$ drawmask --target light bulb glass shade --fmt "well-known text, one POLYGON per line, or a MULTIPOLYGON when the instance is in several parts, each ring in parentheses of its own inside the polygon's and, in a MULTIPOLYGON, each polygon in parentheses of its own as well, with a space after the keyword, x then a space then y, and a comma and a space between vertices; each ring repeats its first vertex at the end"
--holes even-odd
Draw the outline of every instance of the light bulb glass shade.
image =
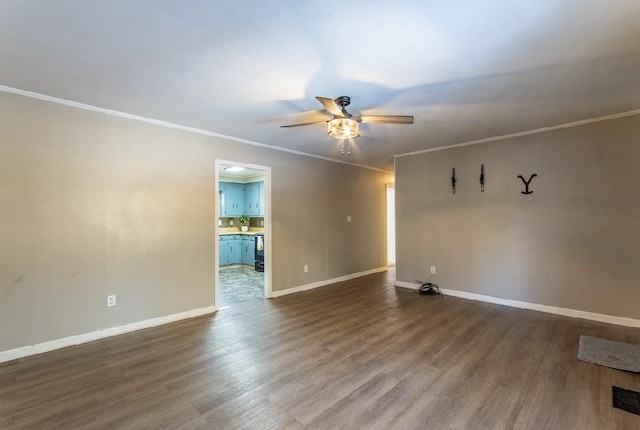
POLYGON ((350 118, 336 118, 328 122, 328 135, 331 137, 341 139, 350 139, 355 138, 359 136, 358 127, 358 122, 350 118))

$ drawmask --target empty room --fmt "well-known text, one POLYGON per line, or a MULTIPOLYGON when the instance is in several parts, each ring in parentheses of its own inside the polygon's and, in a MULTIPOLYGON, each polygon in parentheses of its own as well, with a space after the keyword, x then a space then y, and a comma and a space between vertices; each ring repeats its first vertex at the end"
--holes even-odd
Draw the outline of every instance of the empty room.
POLYGON ((0 429, 640 429, 640 193, 640 3, 635 0, 447 1, 161 1, 0 0, 0 429))

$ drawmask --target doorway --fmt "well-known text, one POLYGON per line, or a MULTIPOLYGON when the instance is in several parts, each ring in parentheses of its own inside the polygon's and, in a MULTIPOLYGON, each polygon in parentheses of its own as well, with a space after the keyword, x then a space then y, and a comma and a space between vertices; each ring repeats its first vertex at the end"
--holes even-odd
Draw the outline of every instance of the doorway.
POLYGON ((387 266, 395 266, 396 260, 395 221, 395 189, 393 185, 387 183, 386 188, 386 203, 387 235, 387 266))
POLYGON ((271 223, 270 219, 271 173, 270 167, 217 159, 215 163, 214 211, 215 256, 214 267, 215 274, 214 289, 214 306, 218 310, 272 297, 271 288, 271 223))

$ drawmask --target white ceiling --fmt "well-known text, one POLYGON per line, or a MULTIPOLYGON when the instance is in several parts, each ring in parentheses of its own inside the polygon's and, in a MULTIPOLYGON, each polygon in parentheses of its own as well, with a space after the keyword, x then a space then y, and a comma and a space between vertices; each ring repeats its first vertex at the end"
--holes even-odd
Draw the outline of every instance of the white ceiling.
POLYGON ((640 109, 640 0, 572 0, 344 1, 303 1, 111 0, 102 2, 81 0, 0 0, 0 85, 25 90, 262 143, 392 171, 394 155, 640 109), (280 125, 326 118, 314 96, 352 96, 351 113, 415 115, 415 125, 363 125, 349 156, 340 154, 338 140, 327 138, 324 124, 283 130, 280 125))

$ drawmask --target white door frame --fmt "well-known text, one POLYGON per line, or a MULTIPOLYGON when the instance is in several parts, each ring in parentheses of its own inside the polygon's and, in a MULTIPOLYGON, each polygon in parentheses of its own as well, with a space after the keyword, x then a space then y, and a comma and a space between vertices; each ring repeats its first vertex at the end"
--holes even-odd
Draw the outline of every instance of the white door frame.
POLYGON ((265 260, 264 279, 264 296, 267 298, 272 298, 272 281, 271 234, 271 167, 258 165, 226 160, 216 159, 214 170, 214 212, 215 216, 214 221, 215 251, 214 268, 215 272, 214 283, 214 306, 215 310, 219 309, 220 300, 219 281, 219 227, 218 223, 219 213, 219 191, 220 173, 222 169, 222 165, 233 165, 243 167, 249 169, 261 171, 264 176, 264 256, 265 260))
POLYGON ((385 185, 385 219, 387 236, 386 239, 387 246, 386 253, 387 266, 396 266, 396 231, 395 227, 396 223, 395 210, 395 183, 389 183, 385 185), (393 195, 394 199, 393 204, 393 213, 390 213, 389 198, 389 190, 393 190, 393 195), (393 259, 389 258, 391 249, 393 252, 393 259))

